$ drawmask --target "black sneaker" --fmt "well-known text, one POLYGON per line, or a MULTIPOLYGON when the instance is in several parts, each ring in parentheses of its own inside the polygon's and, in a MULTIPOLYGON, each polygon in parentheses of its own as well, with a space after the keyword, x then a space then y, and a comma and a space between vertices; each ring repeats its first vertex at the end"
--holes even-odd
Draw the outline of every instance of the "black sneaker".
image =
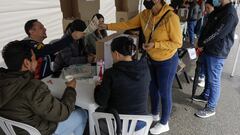
POLYGON ((194 114, 197 116, 201 118, 207 118, 212 116, 216 114, 215 110, 213 109, 208 108, 210 107, 205 107, 204 109, 200 110, 196 113, 194 114))
POLYGON ((209 101, 202 95, 198 95, 200 96, 195 96, 191 99, 194 101, 206 103, 209 101))

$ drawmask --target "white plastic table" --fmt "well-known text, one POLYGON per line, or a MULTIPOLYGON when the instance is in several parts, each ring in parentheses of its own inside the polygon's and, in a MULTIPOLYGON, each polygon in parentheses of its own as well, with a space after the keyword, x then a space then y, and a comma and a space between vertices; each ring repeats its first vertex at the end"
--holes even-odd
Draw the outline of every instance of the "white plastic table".
MULTIPOLYGON (((90 135, 95 135, 94 124, 93 117, 92 119, 92 114, 98 106, 95 102, 94 99, 94 92, 95 84, 93 80, 94 79, 85 79, 83 80, 77 80, 77 84, 76 88, 77 96, 75 105, 87 110, 88 110, 89 114, 89 129, 90 135)), ((49 77, 43 79, 42 81, 46 83, 48 86, 53 96, 60 98, 61 98, 63 94, 66 87, 65 84, 64 80, 61 78, 52 78, 51 76, 47 76, 49 77)))

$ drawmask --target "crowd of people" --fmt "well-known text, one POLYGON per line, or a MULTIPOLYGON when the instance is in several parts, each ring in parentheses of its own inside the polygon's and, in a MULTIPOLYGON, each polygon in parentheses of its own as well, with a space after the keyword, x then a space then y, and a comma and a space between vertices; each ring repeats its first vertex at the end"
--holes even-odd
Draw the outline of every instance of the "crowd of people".
MULTIPOLYGON (((94 94, 95 102, 103 108, 114 108, 120 114, 143 115, 147 115, 151 114, 156 124, 151 127, 150 134, 160 134, 169 131, 169 122, 172 109, 172 87, 179 60, 177 50, 182 47, 183 39, 179 16, 176 14, 179 7, 183 7, 188 8, 188 28, 189 46, 196 48, 200 53, 199 58, 202 64, 200 77, 205 83, 204 90, 201 95, 193 97, 193 100, 207 103, 205 107, 194 114, 201 118, 205 118, 215 115, 218 101, 220 96, 221 80, 221 76, 223 64, 229 53, 234 41, 234 35, 235 29, 238 23, 238 17, 235 9, 230 0, 185 0, 180 3, 174 5, 175 1, 170 5, 166 4, 165 0, 144 0, 145 9, 134 17, 126 22, 104 24, 104 17, 100 14, 95 14, 92 18, 96 17, 99 21, 99 28, 94 32, 88 35, 85 35, 86 24, 81 20, 75 20, 67 26, 63 36, 59 39, 49 44, 43 44, 43 40, 47 38, 46 29, 42 23, 35 18, 26 22, 24 28, 28 37, 20 41, 10 41, 3 49, 2 56, 8 69, 0 68, 0 93, 1 97, 0 108, 0 116, 31 125, 37 129, 44 135, 68 135, 72 133, 76 135, 83 135, 88 118, 87 111, 79 107, 75 107, 76 95, 76 79, 66 82, 66 89, 61 99, 52 96, 46 84, 40 80, 70 65, 77 64, 96 63, 96 41, 102 39, 107 36, 106 30, 121 30, 140 29, 142 32, 142 56, 139 60, 133 58, 138 47, 134 43, 132 38, 123 36, 113 39, 111 46, 112 57, 114 62, 113 66, 105 71, 102 80, 97 81, 94 94), (150 113, 148 110, 148 98, 150 96, 150 107, 150 113), (197 33, 197 42, 195 37, 197 33), (51 66, 53 61, 53 69, 51 66)), ((135 130, 137 132, 147 124, 138 120, 135 130)), ((19 134, 26 134, 24 130, 16 129, 19 134)), ((107 135, 107 130, 102 127, 101 132, 107 135)))

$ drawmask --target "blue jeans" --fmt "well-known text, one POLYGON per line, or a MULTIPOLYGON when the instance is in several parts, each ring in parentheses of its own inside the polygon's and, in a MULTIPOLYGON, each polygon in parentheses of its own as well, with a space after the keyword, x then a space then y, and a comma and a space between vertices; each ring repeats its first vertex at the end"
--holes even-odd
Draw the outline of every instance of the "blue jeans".
POLYGON ((224 60, 226 59, 219 58, 212 56, 206 55, 208 54, 203 54, 203 62, 205 70, 205 88, 202 94, 206 99, 208 99, 207 107, 211 108, 213 110, 216 108, 218 101, 220 97, 220 92, 221 76, 223 68, 224 60))
POLYGON ((199 58, 201 65, 200 65, 199 78, 204 79, 205 77, 205 70, 203 62, 203 56, 200 56, 199 58))
POLYGON ((82 135, 84 131, 85 127, 85 126, 87 122, 88 115, 86 111, 80 108, 75 108, 77 109, 73 111, 70 115, 67 120, 60 122, 59 122, 56 130, 53 135, 69 135, 73 133, 75 134, 73 135, 82 135))
POLYGON ((151 76, 150 88, 151 106, 151 111, 153 115, 155 115, 159 114, 160 108, 160 98, 161 96, 162 110, 162 114, 160 122, 162 124, 166 124, 168 121, 169 120, 172 107, 172 88, 173 82, 177 68, 178 64, 178 57, 177 52, 173 57, 168 60, 164 61, 155 61, 151 60, 150 70, 151 76))
POLYGON ((194 47, 195 40, 194 42, 195 39, 195 36, 194 29, 196 25, 196 22, 198 21, 188 21, 188 30, 187 28, 189 37, 191 47, 194 47))

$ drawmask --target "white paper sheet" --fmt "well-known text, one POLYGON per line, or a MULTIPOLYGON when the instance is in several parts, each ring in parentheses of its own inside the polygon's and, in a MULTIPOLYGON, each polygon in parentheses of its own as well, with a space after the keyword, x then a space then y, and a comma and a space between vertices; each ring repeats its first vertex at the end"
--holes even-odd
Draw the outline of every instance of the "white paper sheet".
POLYGON ((190 59, 192 60, 197 58, 196 52, 195 48, 189 48, 187 49, 190 59))
POLYGON ((87 27, 84 31, 86 34, 87 35, 92 33, 96 30, 98 29, 99 21, 97 17, 95 16, 91 21, 87 27))

